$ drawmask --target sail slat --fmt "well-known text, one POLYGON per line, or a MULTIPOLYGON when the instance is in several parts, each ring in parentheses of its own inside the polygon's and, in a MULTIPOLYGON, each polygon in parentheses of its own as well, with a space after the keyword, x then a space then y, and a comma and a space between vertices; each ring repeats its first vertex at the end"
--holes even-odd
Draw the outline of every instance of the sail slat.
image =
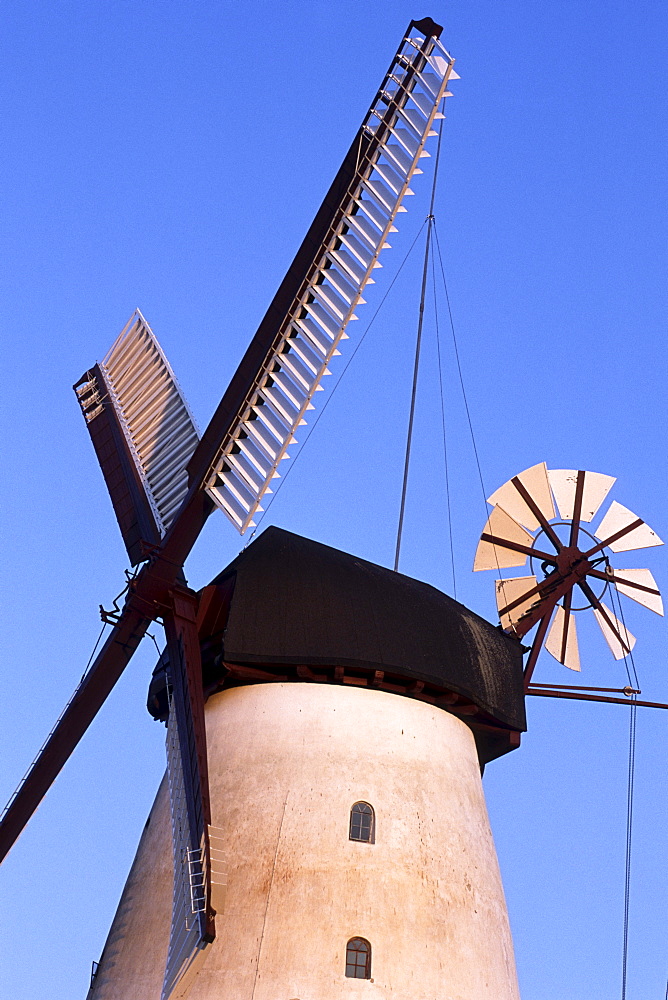
MULTIPOLYGON (((236 417, 229 421, 229 409, 221 404, 221 436, 216 457, 203 470, 205 488, 243 534, 250 524, 264 494, 306 414, 323 377, 343 340, 348 339, 346 328, 364 301, 362 294, 377 267, 389 233, 396 231, 395 221, 415 175, 420 173, 419 164, 443 101, 455 62, 438 40, 439 27, 426 20, 411 23, 352 146, 254 341, 267 352, 251 382, 249 369, 245 399, 234 385, 236 417), (244 450, 242 436, 271 459, 264 480, 252 499, 237 485, 225 482, 231 468, 227 457, 244 450)), ((243 482, 257 481, 256 471, 250 472, 243 482)), ((258 464, 248 455, 254 471, 258 464)))
POLYGON ((116 411, 161 536, 165 534, 179 505, 173 498, 183 501, 188 487, 186 466, 199 440, 197 429, 182 392, 154 335, 141 313, 137 309, 100 366, 110 389, 111 400, 116 411))

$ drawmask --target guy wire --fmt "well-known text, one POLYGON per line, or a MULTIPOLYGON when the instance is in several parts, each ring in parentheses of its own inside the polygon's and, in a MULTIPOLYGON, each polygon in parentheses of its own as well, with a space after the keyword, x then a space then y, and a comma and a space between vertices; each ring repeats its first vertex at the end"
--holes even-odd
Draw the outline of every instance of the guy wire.
POLYGON ((398 571, 399 565, 407 489, 414 419, 418 381, 427 279, 428 275, 432 228, 434 220, 434 207, 443 130, 443 118, 439 124, 438 142, 433 177, 429 211, 427 218, 427 228, 420 300, 410 408, 405 455, 402 487, 394 566, 394 570, 398 571))
POLYGON ((452 524, 448 458, 443 381, 440 334, 435 274, 435 262, 433 252, 431 257, 432 271, 432 288, 434 300, 434 309, 439 385, 444 461, 446 500, 451 567, 453 583, 453 597, 457 599, 457 591, 452 524))
MULTIPOLYGON (((633 695, 630 704, 627 780, 627 794, 625 860, 624 899, 621 1000, 626 1000, 627 987, 629 934, 630 918, 630 900, 632 853, 633 816, 634 804, 636 734, 637 716, 636 695, 633 695)), ((628 680, 631 686, 635 683, 636 690, 640 686, 632 650, 623 657, 628 680)), ((618 612, 626 641, 629 635, 624 616, 623 605, 615 586, 611 587, 611 601, 613 608, 618 612)))
POLYGON ((434 223, 434 238, 438 255, 442 279, 451 328, 455 358, 460 385, 470 434, 483 498, 485 513, 487 513, 487 501, 486 492, 472 421, 468 400, 465 388, 451 305, 449 295, 436 223, 434 223))
MULTIPOLYGON (((473 426, 468 400, 465 388, 452 310, 449 295, 436 223, 434 222, 434 237, 438 255, 443 285, 449 317, 456 365, 468 424, 482 495, 485 522, 488 516, 487 505, 487 493, 484 482, 473 426)), ((502 580, 497 550, 493 545, 494 558, 496 563, 497 579, 502 580)))
POLYGON ((413 374, 410 409, 407 434, 402 487, 394 566, 394 570, 398 572, 404 519, 413 429, 419 370, 424 313, 425 298, 433 217, 430 213, 427 220, 427 234, 426 239, 418 323, 413 374))

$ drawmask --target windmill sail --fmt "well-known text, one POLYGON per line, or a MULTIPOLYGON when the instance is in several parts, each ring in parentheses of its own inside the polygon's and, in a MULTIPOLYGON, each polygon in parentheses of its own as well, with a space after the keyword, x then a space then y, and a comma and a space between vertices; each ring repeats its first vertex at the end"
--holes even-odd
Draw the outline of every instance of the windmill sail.
POLYGON ((354 141, 294 261, 276 295, 190 466, 191 482, 200 477, 207 492, 242 534, 249 527, 278 469, 308 411, 341 341, 347 338, 346 327, 364 301, 362 296, 390 235, 405 196, 412 194, 409 186, 423 156, 429 156, 424 147, 437 118, 450 81, 456 78, 452 58, 439 42, 440 27, 429 19, 411 24, 354 141))
POLYGON ((173 993, 176 987, 188 974, 206 945, 204 919, 206 904, 206 855, 203 831, 199 839, 191 828, 186 787, 186 774, 182 758, 184 747, 179 735, 176 707, 171 697, 166 743, 167 766, 172 826, 173 876, 172 918, 167 962, 161 1000, 167 1000, 173 993))
POLYGON ((132 564, 151 556, 134 580, 108 640, 91 665, 82 688, 49 737, 0 823, 0 854, 8 851, 106 698, 153 618, 160 615, 169 629, 173 586, 183 577, 182 566, 216 503, 220 504, 239 530, 245 531, 299 424, 356 309, 399 211, 430 135, 450 80, 456 79, 452 58, 438 41, 442 29, 429 19, 411 23, 379 91, 323 203, 199 444, 194 422, 162 351, 141 314, 135 313, 105 359, 87 372, 75 387, 103 471, 132 564))
POLYGON ((512 517, 501 508, 495 507, 490 514, 477 549, 474 564, 474 571, 515 567, 525 565, 528 553, 533 543, 533 536, 512 517))
POLYGON ((571 670, 580 671, 580 661, 575 616, 569 611, 565 611, 562 606, 557 605, 554 619, 552 623, 545 642, 545 647, 558 661, 571 670))
MULTIPOLYGON (((172 823, 173 877, 172 917, 168 953, 161 1000, 180 996, 199 965, 206 947, 215 937, 214 912, 211 895, 210 807, 199 638, 195 622, 195 595, 185 590, 175 590, 174 595, 174 615, 166 625, 167 632, 169 711, 167 730, 167 769, 172 823)), ((216 841, 215 862, 219 866, 222 845, 216 841)))
POLYGON ((187 492, 186 465, 198 443, 198 433, 186 402, 169 365, 153 333, 138 309, 130 319, 103 361, 86 373, 75 387, 107 485, 131 562, 135 564, 145 558, 147 546, 157 545, 171 524, 187 492))
POLYGON ((641 519, 631 511, 614 500, 595 532, 596 537, 601 539, 614 552, 628 551, 641 548, 657 546, 663 544, 661 540, 651 528, 641 519))

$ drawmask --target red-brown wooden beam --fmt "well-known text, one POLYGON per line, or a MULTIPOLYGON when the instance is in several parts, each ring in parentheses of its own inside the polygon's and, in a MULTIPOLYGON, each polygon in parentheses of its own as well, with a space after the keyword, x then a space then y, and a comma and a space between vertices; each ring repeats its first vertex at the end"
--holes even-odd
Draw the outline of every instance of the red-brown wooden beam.
POLYGON ((177 586, 171 593, 172 612, 165 615, 165 628, 169 661, 169 674, 174 692, 172 709, 176 714, 188 821, 193 848, 203 843, 205 858, 202 868, 206 893, 205 908, 196 918, 201 921, 201 937, 211 943, 215 937, 214 911, 211 904, 209 826, 211 819, 201 659, 199 637, 196 623, 197 615, 197 594, 183 586, 177 586))
POLYGON ((17 791, 0 823, 0 862, 4 859, 105 701, 143 637, 150 623, 150 618, 133 606, 126 606, 117 624, 56 725, 43 748, 17 791))
POLYGON ((556 565, 557 561, 557 555, 544 552, 517 542, 484 532, 481 536, 481 540, 491 543, 498 547, 504 548, 537 558, 550 563, 556 565))
MULTIPOLYGON (((319 261, 323 241, 342 213, 341 204, 358 172, 361 158, 368 157, 382 139, 379 128, 373 137, 360 129, 285 277, 234 375, 188 465, 189 491, 160 548, 152 553, 151 560, 138 575, 116 626, 34 764, 0 824, 0 861, 5 856, 108 696, 152 620, 169 612, 171 589, 178 580, 184 583, 182 567, 215 505, 204 491, 203 484, 239 411, 255 387, 258 375, 291 306, 319 261)), ((428 18, 421 23, 428 34, 440 35, 440 28, 428 18)), ((429 41, 428 36, 422 46, 425 51, 429 41)))
POLYGON ((618 704, 630 706, 635 705, 641 707, 647 707, 663 709, 668 709, 668 704, 664 703, 657 703, 627 698, 616 698, 599 695, 588 694, 566 691, 549 690, 537 689, 530 686, 525 693, 528 695, 536 695, 546 697, 559 698, 618 704))
MULTIPOLYGON (((605 572, 591 568, 587 574, 598 579, 603 580, 609 583, 621 584, 625 586, 655 595, 661 595, 658 589, 637 583, 620 575, 619 577, 612 576, 605 572)), ((623 574, 625 570, 618 571, 623 574)))
POLYGON ((569 542, 569 547, 576 547, 581 519, 581 513, 586 473, 584 470, 579 470, 577 474, 576 489, 574 500, 573 516, 571 522, 569 542))
POLYGON ((558 596, 557 596, 545 602, 542 608, 542 616, 540 620, 540 624, 533 642, 525 668, 524 673, 524 685, 526 690, 530 681, 537 662, 538 656, 551 621, 555 606, 558 600, 558 596))
POLYGON ((595 545, 584 554, 587 559, 605 547, 609 547, 612 543, 635 529, 645 523, 640 517, 636 519, 612 535, 595 545))
POLYGON ((511 479, 512 484, 523 499, 541 526, 544 532, 554 546, 556 551, 560 552, 563 547, 562 543, 556 532, 519 478, 516 476, 511 479))

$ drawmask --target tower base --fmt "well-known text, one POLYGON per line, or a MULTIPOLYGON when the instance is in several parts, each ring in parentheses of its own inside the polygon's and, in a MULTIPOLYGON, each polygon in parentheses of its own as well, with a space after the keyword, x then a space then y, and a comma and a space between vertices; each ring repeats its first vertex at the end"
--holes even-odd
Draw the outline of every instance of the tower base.
MULTIPOLYGON (((216 940, 211 944, 187 995, 190 1000, 339 1000, 361 996, 384 1000, 519 1000, 504 894, 483 795, 478 757, 472 732, 462 720, 430 704, 385 692, 347 686, 301 683, 269 683, 230 688, 208 699, 206 714, 213 824, 221 829, 229 877, 224 909, 216 916, 216 940), (347 944, 356 937, 370 944, 370 965, 358 979, 346 974, 347 944), (371 805, 374 819, 371 841, 351 839, 351 809, 356 802, 371 805)), ((170 926, 172 883, 168 792, 163 781, 147 824, 97 972, 89 1000, 160 1000, 170 926)))

